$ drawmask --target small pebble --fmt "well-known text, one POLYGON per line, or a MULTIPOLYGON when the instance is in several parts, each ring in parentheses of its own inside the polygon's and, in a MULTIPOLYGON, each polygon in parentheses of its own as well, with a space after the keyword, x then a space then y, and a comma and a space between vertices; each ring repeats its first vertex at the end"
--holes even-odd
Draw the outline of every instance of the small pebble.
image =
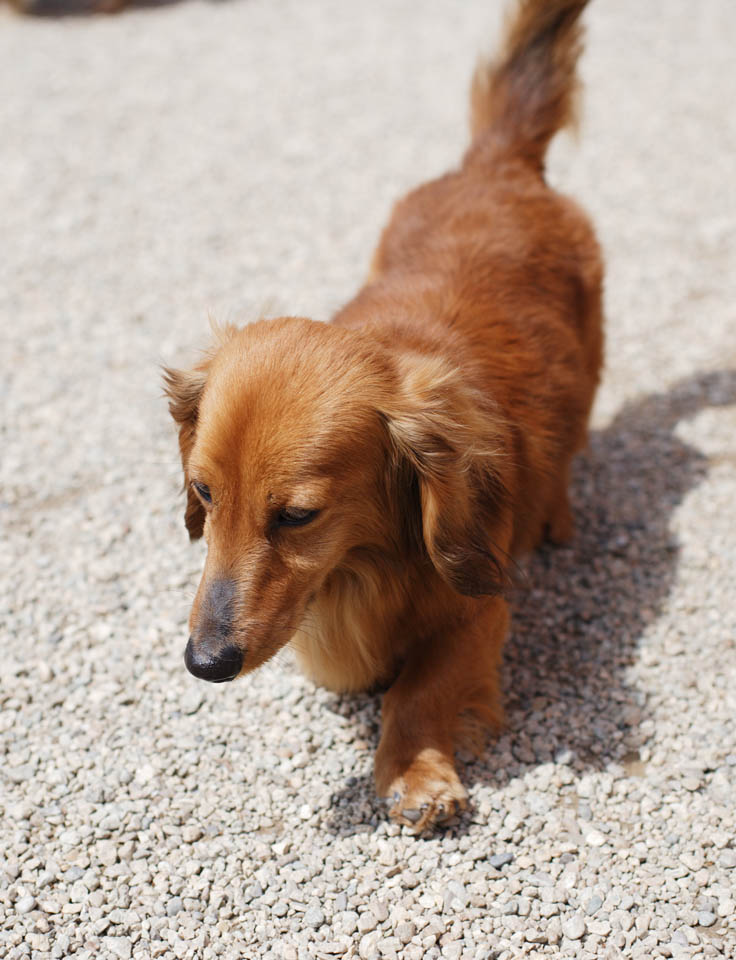
POLYGON ((36 905, 36 899, 32 896, 28 895, 23 897, 16 902, 15 907, 16 913, 23 915, 32 911, 36 905))
POLYGON ((359 942, 358 952, 361 960, 373 960, 373 958, 378 957, 378 950, 377 945, 381 936, 379 931, 373 931, 364 935, 359 942))
POLYGON ((603 904, 603 900, 599 895, 594 895, 590 899, 585 906, 585 911, 589 916, 595 914, 603 904))
POLYGON ((369 910, 360 914, 357 925, 358 931, 363 934, 373 931, 376 927, 378 922, 376 917, 373 911, 369 910))
POLYGON ((325 916, 322 910, 318 907, 314 906, 309 908, 304 915, 304 920, 306 924, 314 929, 321 927, 325 921, 325 916))
POLYGON ((605 835, 596 829, 589 829, 584 834, 584 838, 587 844, 593 847, 597 847, 601 846, 607 842, 605 835))
POLYGON ((370 905, 370 909, 378 924, 385 922, 388 917, 388 907, 385 901, 381 900, 373 900, 370 905))
POLYGON ((183 909, 183 902, 181 897, 175 896, 169 900, 166 906, 166 913, 169 918, 175 916, 183 909))
POLYGON ((525 936, 526 941, 532 943, 547 943, 547 936, 545 932, 537 929, 532 928, 526 931, 525 936))
POLYGON ((402 922, 397 925, 394 932, 398 939, 404 944, 409 943, 416 934, 416 925, 412 922, 402 922))
POLYGON ((686 852, 681 855, 680 859, 687 868, 693 872, 698 870, 703 866, 704 858, 702 851, 698 851, 696 852, 686 852))
POLYGON ((130 938, 121 936, 104 936, 101 941, 103 945, 110 954, 120 960, 129 960, 132 955, 132 943, 130 938))
POLYGON ((586 927, 584 919, 580 914, 576 914, 568 920, 562 923, 562 932, 564 936, 571 940, 575 941, 581 939, 585 933, 586 927))
POLYGON ((513 854, 509 852, 495 854, 489 857, 489 862, 492 867, 499 870, 504 866, 512 862, 514 858, 513 854))
POLYGON ((340 956, 346 953, 349 949, 347 944, 340 941, 327 941, 320 943, 320 952, 325 953, 329 955, 340 956))

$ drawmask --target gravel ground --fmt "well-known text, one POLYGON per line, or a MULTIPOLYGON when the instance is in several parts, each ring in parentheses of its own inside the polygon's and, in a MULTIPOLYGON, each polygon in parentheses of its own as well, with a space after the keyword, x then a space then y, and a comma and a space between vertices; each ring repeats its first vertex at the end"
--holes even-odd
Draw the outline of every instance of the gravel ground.
POLYGON ((474 57, 492 44, 500 13, 494 0, 375 0, 368 4, 321 0, 241 0, 213 5, 194 1, 100 18, 32 21, 0 9, 0 321, 2 334, 0 705, 0 953, 4 957, 149 958, 495 958, 732 957, 736 956, 736 523, 736 257, 734 7, 732 0, 622 0, 593 3, 583 74, 588 92, 581 141, 562 140, 554 146, 550 177, 592 211, 608 257, 609 351, 589 451, 577 464, 573 491, 580 531, 573 545, 530 558, 504 666, 509 726, 482 761, 462 757, 473 809, 435 836, 418 840, 388 824, 371 791, 371 763, 378 733, 378 698, 335 696, 309 686, 284 659, 224 689, 196 682, 184 669, 185 622, 204 554, 183 532, 174 432, 161 397, 157 362, 186 363, 207 337, 207 315, 244 322, 264 311, 328 316, 357 286, 392 197, 455 161, 465 140, 466 88, 474 57))

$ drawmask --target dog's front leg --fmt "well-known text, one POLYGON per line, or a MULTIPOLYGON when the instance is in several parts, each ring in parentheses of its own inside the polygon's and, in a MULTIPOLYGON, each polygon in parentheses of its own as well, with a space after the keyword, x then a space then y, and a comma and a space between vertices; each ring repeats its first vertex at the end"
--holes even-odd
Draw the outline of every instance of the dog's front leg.
POLYGON ((383 730, 375 761, 375 777, 378 794, 389 799, 391 817, 418 832, 449 817, 466 806, 467 794, 455 770, 454 753, 464 734, 478 726, 499 727, 502 721, 498 684, 498 667, 508 624, 508 608, 503 598, 472 602, 459 623, 430 638, 418 638, 397 679, 385 695, 383 706, 383 730))

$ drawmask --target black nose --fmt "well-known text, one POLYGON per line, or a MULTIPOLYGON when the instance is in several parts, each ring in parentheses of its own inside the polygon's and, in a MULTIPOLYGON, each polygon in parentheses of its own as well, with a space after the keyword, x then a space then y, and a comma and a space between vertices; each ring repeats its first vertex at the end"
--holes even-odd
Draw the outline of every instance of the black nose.
POLYGON ((187 668, 195 677, 217 683, 233 680, 240 672, 242 665, 242 654, 238 648, 230 644, 218 646, 214 649, 205 644, 195 645, 190 637, 186 647, 184 660, 187 668))

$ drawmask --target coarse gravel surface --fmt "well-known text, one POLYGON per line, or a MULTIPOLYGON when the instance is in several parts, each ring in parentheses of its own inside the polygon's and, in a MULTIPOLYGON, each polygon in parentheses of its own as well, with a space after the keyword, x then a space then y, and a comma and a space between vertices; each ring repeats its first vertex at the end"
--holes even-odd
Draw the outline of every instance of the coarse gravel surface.
POLYGON ((562 137, 551 152, 550 180, 582 201, 597 224, 607 257, 608 358, 588 451, 577 463, 572 489, 579 534, 568 548, 547 549, 527 560, 503 671, 509 726, 481 761, 461 757, 473 807, 449 827, 419 840, 387 822, 371 787, 371 765, 379 728, 379 697, 338 697, 308 684, 284 657, 237 684, 213 687, 190 678, 182 663, 188 611, 204 555, 184 534, 175 434, 161 395, 158 362, 189 363, 208 336, 207 315, 239 322, 282 311, 326 318, 357 288, 392 199, 455 162, 466 142, 466 92, 474 58, 492 47, 502 11, 496 0, 238 0, 214 4, 192 1, 101 17, 36 20, 0 10, 0 543, 0 957, 298 960, 337 957, 477 960, 522 958, 736 957, 736 93, 734 0, 593 0, 582 72, 587 92, 580 141, 562 137))

